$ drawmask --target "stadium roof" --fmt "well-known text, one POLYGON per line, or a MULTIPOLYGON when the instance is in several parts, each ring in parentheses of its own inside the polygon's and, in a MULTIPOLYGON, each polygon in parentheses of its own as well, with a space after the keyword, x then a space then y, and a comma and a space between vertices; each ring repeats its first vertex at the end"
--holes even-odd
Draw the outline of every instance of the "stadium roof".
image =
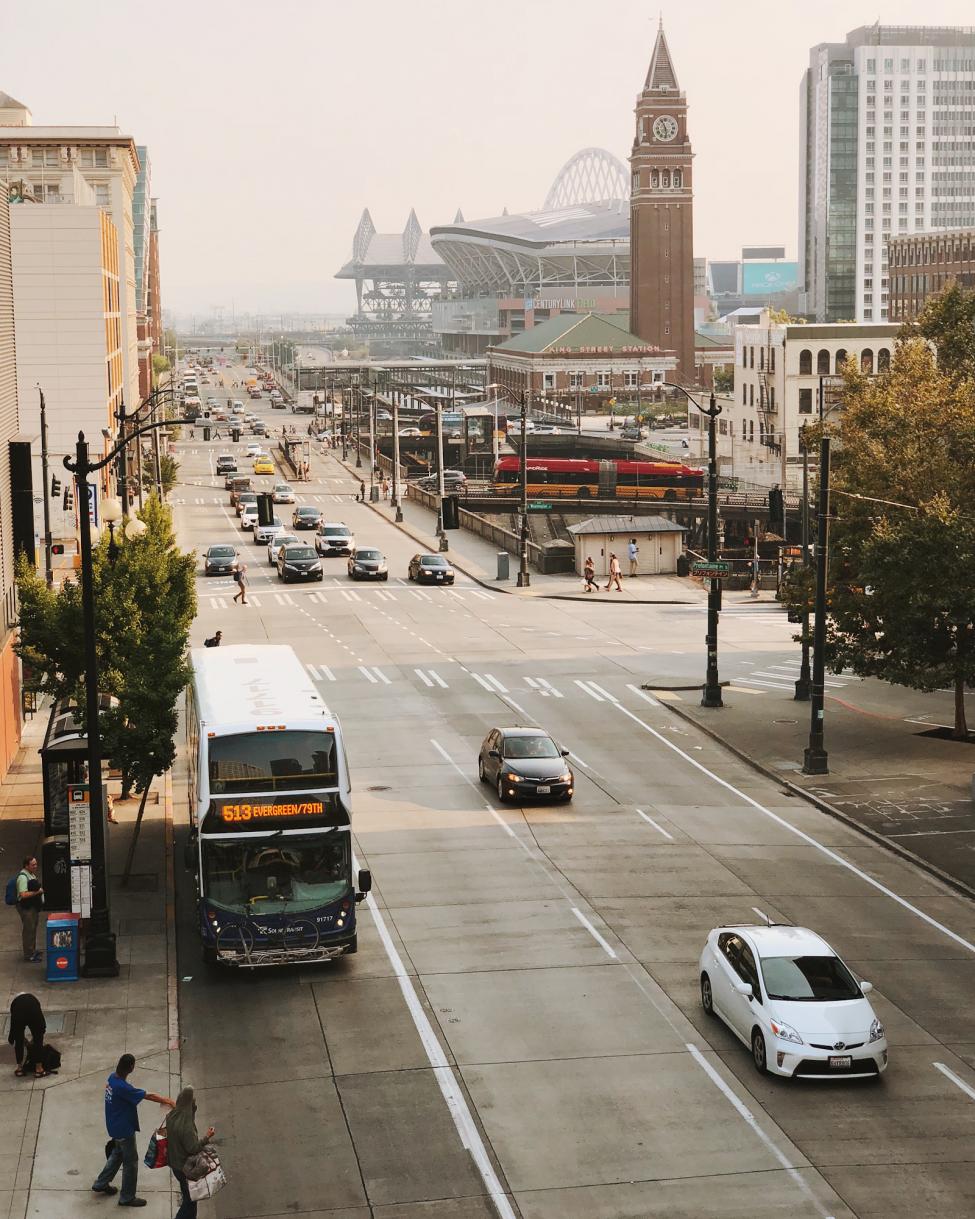
POLYGON ((629 204, 625 198, 595 202, 579 203, 567 207, 508 215, 481 220, 431 227, 430 236, 435 250, 443 240, 465 236, 469 238, 483 238, 521 244, 538 249, 568 241, 583 242, 629 239, 629 204))

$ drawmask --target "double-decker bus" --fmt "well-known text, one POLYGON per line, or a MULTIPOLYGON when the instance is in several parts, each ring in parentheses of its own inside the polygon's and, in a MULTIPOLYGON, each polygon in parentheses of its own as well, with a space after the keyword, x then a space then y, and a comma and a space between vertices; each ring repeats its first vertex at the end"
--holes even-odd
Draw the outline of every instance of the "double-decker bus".
POLYGON ((372 888, 370 872, 360 871, 354 886, 352 869, 350 775, 339 722, 322 701, 292 648, 282 645, 231 645, 191 652, 193 676, 188 698, 187 723, 191 837, 188 846, 197 877, 198 925, 206 961, 245 967, 324 961, 357 951, 356 906, 372 888))
MULTIPOLYGON (((596 498, 686 500, 704 495, 704 471, 676 462, 534 458, 529 456, 527 460, 528 496, 540 498, 596 498)), ((520 457, 500 457, 495 465, 493 487, 496 494, 509 496, 518 494, 520 485, 520 457)))

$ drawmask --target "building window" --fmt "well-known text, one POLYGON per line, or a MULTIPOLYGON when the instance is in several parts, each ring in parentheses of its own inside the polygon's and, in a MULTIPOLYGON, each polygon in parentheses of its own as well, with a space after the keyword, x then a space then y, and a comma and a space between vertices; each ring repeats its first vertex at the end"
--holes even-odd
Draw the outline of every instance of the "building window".
POLYGON ((874 373, 874 354, 872 349, 868 348, 864 348, 861 353, 860 362, 861 372, 868 374, 874 373))
POLYGON ((555 390, 555 373, 544 372, 543 375, 543 390, 555 390))
POLYGON ((108 208, 110 205, 109 192, 109 188, 108 184, 96 184, 94 188, 95 192, 95 201, 97 206, 108 208))
POLYGON ((584 387, 585 381, 583 373, 575 372, 570 372, 568 375, 570 388, 580 388, 584 387))
POLYGON ((765 349, 760 347, 759 352, 759 370, 764 372, 765 366, 765 349))
POLYGON ((829 351, 825 349, 821 349, 818 353, 817 358, 817 375, 828 375, 830 372, 830 355, 829 351))
POLYGON ((596 374, 596 383, 599 388, 609 388, 610 384, 610 375, 606 372, 600 372, 596 374))
POLYGON ((749 405, 754 407, 754 384, 749 384, 749 405))
POLYGON ((812 414, 812 404, 813 392, 811 388, 799 389, 799 413, 804 414, 812 414))
POLYGON ((639 383, 639 372, 632 370, 625 370, 623 373, 623 386, 629 388, 636 388, 639 383))
POLYGON ((842 367, 847 358, 847 351, 841 348, 836 352, 835 361, 835 372, 839 375, 842 371, 842 367))
POLYGON ((810 349, 805 349, 800 352, 799 359, 799 375, 811 375, 812 371, 812 353, 810 349))
POLYGON ((744 382, 742 385, 742 404, 747 406, 747 401, 748 387, 744 382))
POLYGON ((877 369, 878 373, 882 373, 889 372, 891 355, 889 349, 883 348, 877 352, 877 369))

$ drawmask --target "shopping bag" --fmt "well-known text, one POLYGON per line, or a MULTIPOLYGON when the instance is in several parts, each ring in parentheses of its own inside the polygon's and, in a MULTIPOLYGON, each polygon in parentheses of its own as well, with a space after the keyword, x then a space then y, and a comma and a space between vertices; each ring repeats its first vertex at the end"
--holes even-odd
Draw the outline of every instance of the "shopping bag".
POLYGON ((144 1158, 144 1163, 148 1169, 168 1167, 168 1140, 165 1125, 152 1133, 149 1140, 144 1158))
POLYGON ((188 1180, 187 1184, 190 1198, 194 1202, 214 1197, 227 1183, 227 1179, 217 1156, 212 1153, 202 1153, 207 1156, 210 1166, 205 1175, 194 1180, 188 1180))

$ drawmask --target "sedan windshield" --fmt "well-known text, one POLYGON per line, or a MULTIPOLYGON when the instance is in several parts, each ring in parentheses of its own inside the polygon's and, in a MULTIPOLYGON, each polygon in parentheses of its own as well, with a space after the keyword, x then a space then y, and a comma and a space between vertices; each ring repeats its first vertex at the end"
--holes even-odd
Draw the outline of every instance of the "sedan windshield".
POLYGON ((321 531, 324 536, 341 537, 351 536, 350 531, 347 527, 336 527, 329 526, 321 528, 321 531))
POLYGON ((439 556, 429 555, 420 556, 420 562, 421 566, 432 568, 446 568, 448 565, 446 560, 439 556))
POLYGON ((212 546, 207 552, 209 557, 214 558, 222 558, 233 557, 235 553, 234 547, 228 545, 226 546, 212 546))
POLYGON ((517 759, 552 758, 559 757, 560 753, 551 738, 540 736, 509 736, 504 738, 503 753, 504 758, 517 759))
POLYGON ((301 508, 297 510, 297 516, 303 518, 310 518, 318 515, 317 510, 310 508, 301 508))
POLYGON ((297 560, 311 560, 316 558, 316 551, 310 546, 303 545, 301 546, 290 546, 285 549, 284 554, 285 561, 289 562, 297 560))
POLYGON ((211 904, 238 913, 256 914, 308 911, 327 904, 344 896, 350 888, 349 840, 348 834, 332 834, 309 837, 289 836, 274 840, 249 841, 203 840, 204 893, 211 904))
POLYGON ((355 556, 357 560, 376 561, 381 560, 382 556, 378 550, 370 549, 361 549, 357 551, 355 556))
POLYGON ((836 956, 807 956, 794 958, 782 957, 763 958, 761 962, 766 988, 770 999, 798 1002, 823 1002, 860 999, 862 995, 858 984, 843 963, 836 956))

